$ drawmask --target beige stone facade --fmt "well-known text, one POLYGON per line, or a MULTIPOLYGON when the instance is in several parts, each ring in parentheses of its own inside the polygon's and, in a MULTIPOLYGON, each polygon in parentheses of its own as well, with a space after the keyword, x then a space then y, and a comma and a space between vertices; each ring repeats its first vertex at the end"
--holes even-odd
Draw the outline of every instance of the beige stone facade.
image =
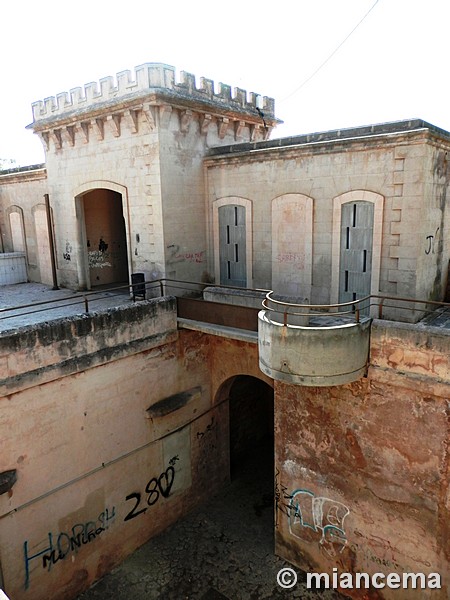
MULTIPOLYGON (((180 82, 176 84, 174 67, 150 63, 136 68, 134 73, 120 72, 115 83, 112 78, 102 79, 98 84, 92 83, 33 105, 34 120, 31 127, 42 139, 46 152, 47 179, 45 185, 52 206, 59 285, 80 289, 124 279, 111 272, 115 252, 127 265, 126 281, 133 272, 143 272, 147 280, 159 276, 198 280, 207 278, 206 233, 203 176, 203 159, 208 147, 267 138, 275 123, 273 101, 235 88, 233 95, 230 86, 220 84, 216 94, 213 81, 202 78, 197 89, 193 75, 182 73, 180 82), (120 243, 112 233, 106 208, 95 216, 97 227, 95 240, 89 237, 88 194, 95 190, 105 190, 113 202, 114 193, 120 195, 121 209, 115 234, 119 225, 124 227, 124 241, 120 243), (264 120, 257 114, 257 102, 265 112, 264 120), (101 238, 109 247, 102 250, 101 238), (93 262, 97 272, 90 273, 93 262), (99 261, 104 264, 99 272, 99 261)), ((10 185, 1 185, 2 206, 7 212, 15 199, 10 185)), ((27 195, 18 205, 26 213, 33 209, 33 200, 27 195)), ((13 243, 9 223, 4 223, 6 245, 13 243)), ((31 279, 40 281, 39 273, 31 279)), ((14 181, 21 179, 18 173, 14 181)))
POLYGON ((160 277, 231 284, 265 289, 317 304, 337 303, 369 294, 443 300, 450 254, 448 239, 449 220, 446 214, 446 195, 450 175, 447 158, 450 141, 449 133, 418 120, 267 141, 276 122, 273 100, 220 84, 217 94, 212 81, 201 78, 197 88, 194 76, 183 72, 177 84, 173 67, 149 62, 131 72, 118 73, 116 81, 109 77, 33 105, 34 122, 29 126, 41 137, 46 151, 46 167, 1 175, 0 184, 3 250, 23 249, 27 252, 30 281, 51 282, 50 259, 43 193, 49 194, 52 211, 58 284, 65 287, 85 290, 100 284, 129 282, 132 273, 142 272, 147 280, 160 277), (342 262, 343 211, 354 205, 371 211, 370 237, 364 256, 365 284, 359 282, 362 267, 351 265, 347 274, 342 262), (235 259, 225 258, 219 223, 228 208, 236 207, 243 222, 238 243, 240 277, 228 278, 223 270, 237 267, 235 259), (105 199, 93 214, 89 200, 97 189, 105 199), (348 293, 343 278, 350 274, 348 293))
MULTIPOLYGON (((252 285, 299 297, 307 297, 314 304, 337 303, 339 299, 341 224, 342 204, 362 201, 374 205, 371 283, 367 293, 423 299, 443 299, 449 257, 448 224, 445 201, 449 177, 446 155, 450 138, 420 122, 410 124, 409 130, 403 131, 404 123, 373 127, 370 134, 361 129, 277 140, 221 150, 216 148, 206 160, 209 218, 214 222, 215 204, 226 201, 236 203, 235 197, 245 199, 253 225, 253 239, 248 248, 252 285)), ((219 251, 217 236, 210 236, 210 251, 216 256, 219 251)))
MULTIPOLYGON (((0 553, 0 584, 14 600, 70 600, 153 535, 161 531, 228 482, 230 457, 230 391, 237 378, 257 378, 274 390, 274 412, 257 414, 260 404, 244 407, 248 426, 274 416, 275 471, 274 480, 276 552, 304 570, 440 572, 443 586, 435 592, 377 592, 377 598, 447 598, 449 587, 448 403, 450 382, 448 330, 410 323, 372 322, 369 312, 351 326, 363 331, 364 354, 350 336, 347 322, 327 346, 319 326, 309 328, 311 366, 303 357, 309 315, 267 318, 267 335, 179 317, 181 303, 167 297, 1 333, 0 338, 0 476, 0 553), (276 369, 262 371, 258 342, 266 344, 268 362, 281 359, 288 343, 291 351, 276 369), (291 364, 314 371, 314 360, 333 373, 295 373, 291 364), (340 348, 352 349, 336 360, 340 348), (353 360, 355 377, 347 377, 353 360), (274 347, 276 326, 280 351, 274 347)), ((46 148, 47 164, 0 174, 0 226, 4 253, 25 253, 29 280, 52 284, 50 240, 54 238, 57 281, 62 288, 83 289, 131 281, 132 274, 143 273, 146 279, 170 278, 276 291, 279 296, 315 304, 351 301, 367 294, 393 297, 383 317, 417 322, 424 307, 405 313, 398 298, 443 300, 450 254, 448 203, 450 134, 422 121, 409 121, 269 141, 276 120, 273 100, 220 84, 216 93, 213 82, 184 73, 176 84, 172 66, 150 63, 117 75, 35 104, 33 127, 46 148), (49 195, 51 210, 48 215, 43 195, 49 195)), ((264 296, 239 289, 232 299, 249 309, 264 296)), ((209 285, 209 304, 226 300, 229 290, 209 285)))

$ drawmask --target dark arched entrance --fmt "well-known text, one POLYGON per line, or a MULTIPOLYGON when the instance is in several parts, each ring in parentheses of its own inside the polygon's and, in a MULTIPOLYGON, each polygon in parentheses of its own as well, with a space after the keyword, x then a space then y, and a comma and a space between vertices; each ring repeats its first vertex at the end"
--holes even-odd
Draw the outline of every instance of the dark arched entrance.
POLYGON ((128 260, 125 222, 123 214, 122 195, 115 191, 107 189, 95 189, 83 195, 83 205, 88 266, 89 275, 88 280, 88 287, 124 283, 128 283, 128 260))
POLYGON ((232 479, 241 473, 243 465, 256 454, 264 458, 267 470, 271 470, 271 479, 273 483, 274 435, 274 397, 273 388, 263 381, 252 376, 240 375, 233 380, 229 393, 230 443, 230 466, 232 479))

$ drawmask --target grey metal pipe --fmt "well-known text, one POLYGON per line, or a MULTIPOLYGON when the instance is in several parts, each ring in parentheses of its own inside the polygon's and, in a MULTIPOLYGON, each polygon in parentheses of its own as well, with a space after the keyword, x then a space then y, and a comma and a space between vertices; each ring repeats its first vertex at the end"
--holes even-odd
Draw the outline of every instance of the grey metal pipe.
POLYGON ((53 236, 53 232, 49 194, 44 194, 46 209, 47 221, 49 241, 50 253, 52 272, 53 286, 53 290, 58 290, 59 288, 57 284, 56 259, 54 244, 53 236))

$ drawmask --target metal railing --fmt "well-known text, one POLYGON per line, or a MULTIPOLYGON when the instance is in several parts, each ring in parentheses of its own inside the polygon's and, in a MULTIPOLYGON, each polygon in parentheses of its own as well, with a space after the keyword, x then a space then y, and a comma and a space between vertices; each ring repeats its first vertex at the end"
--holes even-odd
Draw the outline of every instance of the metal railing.
POLYGON ((130 300, 138 298, 146 299, 148 295, 151 298, 167 296, 200 298, 207 287, 253 291, 266 293, 268 290, 222 286, 217 284, 191 281, 185 281, 165 278, 149 281, 142 281, 89 291, 77 292, 72 295, 46 300, 0 308, 0 320, 54 310, 78 305, 82 308, 79 313, 90 313, 94 302, 117 296, 123 298, 124 294, 129 294, 130 300), (141 294, 143 287, 146 291, 141 294))
POLYGON ((450 308, 450 303, 428 300, 421 300, 394 296, 370 295, 350 302, 331 304, 302 304, 274 299, 274 291, 255 288, 245 288, 221 285, 210 282, 185 281, 166 278, 161 278, 156 280, 127 284, 83 292, 79 292, 65 297, 0 308, 0 320, 68 307, 80 305, 82 309, 80 313, 91 313, 93 302, 116 296, 120 297, 129 292, 130 300, 134 301, 137 296, 155 298, 169 295, 179 297, 202 298, 205 288, 212 287, 221 289, 265 293, 266 297, 262 300, 261 307, 270 312, 282 314, 283 318, 282 325, 288 325, 289 316, 296 317, 319 318, 327 317, 346 318, 353 322, 358 323, 367 318, 370 312, 376 312, 379 319, 385 318, 385 313, 387 309, 415 312, 419 311, 422 315, 431 314, 439 307, 444 308, 450 308), (145 293, 140 293, 144 287, 145 293), (377 309, 372 311, 372 306, 377 309))
POLYGON ((115 295, 119 296, 124 294, 122 293, 133 286, 127 285, 129 284, 104 289, 78 293, 70 296, 61 297, 49 300, 35 301, 31 303, 18 305, 10 307, 6 307, 0 308, 0 320, 14 317, 27 315, 62 308, 79 305, 85 307, 81 312, 89 313, 89 303, 95 301, 101 300, 115 295), (123 291, 119 294, 118 290, 123 291))
POLYGON ((270 290, 262 304, 265 310, 283 315, 283 326, 288 325, 288 317, 310 317, 324 318, 334 317, 338 318, 347 317, 356 323, 360 323, 362 319, 368 318, 372 307, 377 307, 377 319, 384 319, 384 309, 389 309, 423 313, 423 315, 434 313, 437 307, 450 308, 450 303, 428 300, 421 300, 394 296, 370 295, 348 302, 332 304, 301 304, 273 299, 274 292, 270 290), (415 305, 421 305, 420 309, 415 305))

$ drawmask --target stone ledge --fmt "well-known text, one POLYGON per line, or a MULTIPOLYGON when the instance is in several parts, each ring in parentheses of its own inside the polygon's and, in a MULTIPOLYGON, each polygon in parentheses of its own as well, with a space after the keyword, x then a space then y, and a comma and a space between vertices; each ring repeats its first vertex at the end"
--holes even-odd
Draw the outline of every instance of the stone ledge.
POLYGON ((258 343, 258 334, 255 332, 229 327, 216 325, 182 318, 177 319, 179 328, 187 329, 230 339, 233 339, 256 344, 258 343))

